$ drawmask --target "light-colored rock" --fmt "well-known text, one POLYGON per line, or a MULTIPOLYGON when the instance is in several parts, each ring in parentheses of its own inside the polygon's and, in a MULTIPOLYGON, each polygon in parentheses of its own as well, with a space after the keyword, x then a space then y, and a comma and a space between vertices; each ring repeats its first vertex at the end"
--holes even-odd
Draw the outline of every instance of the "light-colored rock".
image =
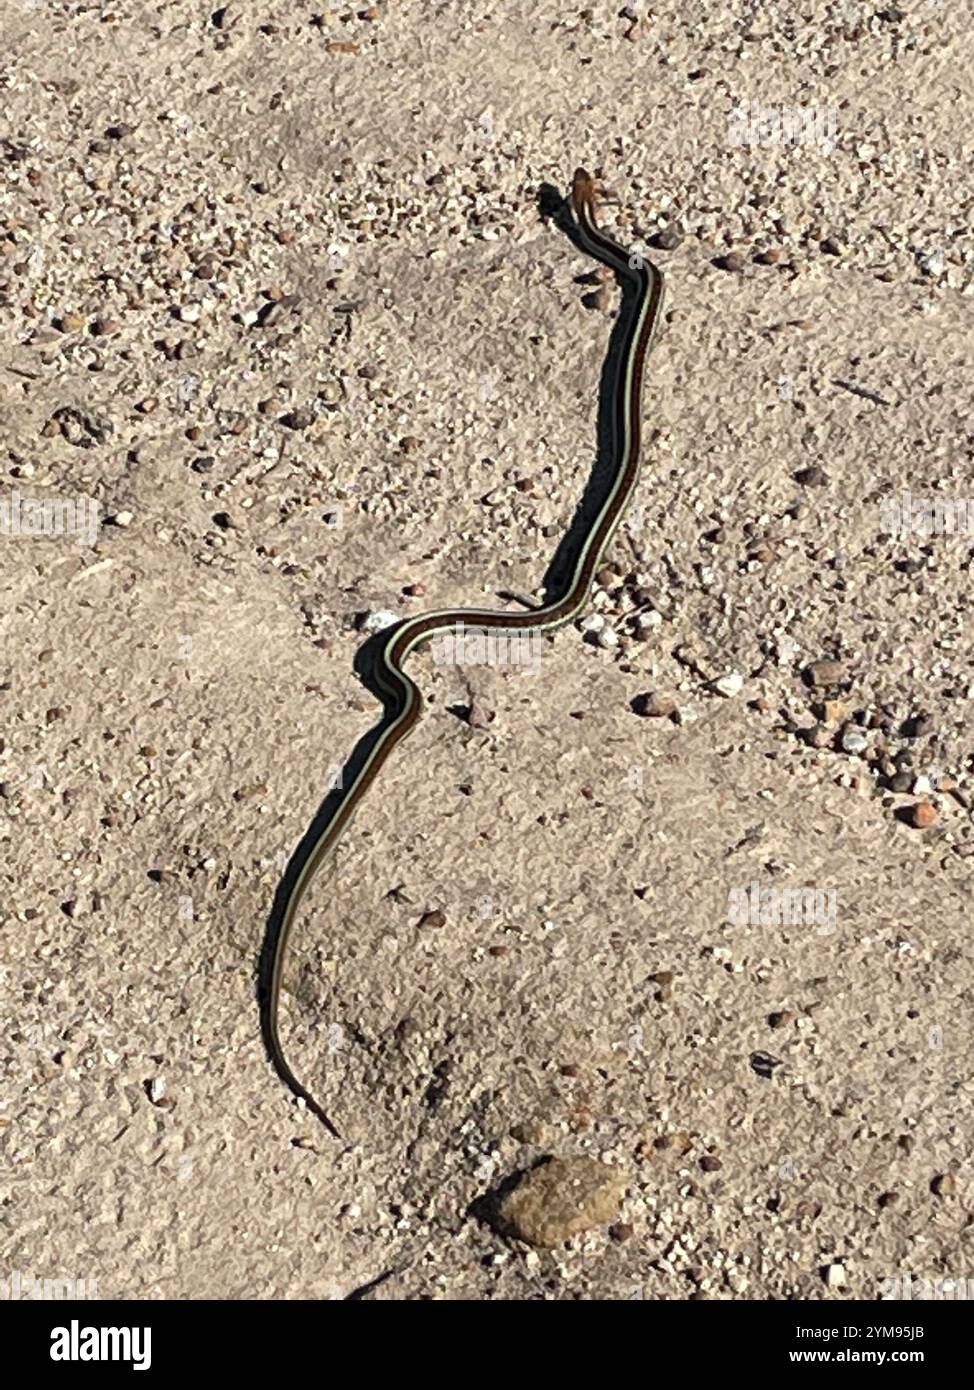
POLYGON ((550 1158, 527 1172, 515 1188, 501 1198, 497 1206, 498 1224, 507 1234, 539 1248, 551 1248, 593 1227, 607 1225, 617 1218, 628 1180, 624 1172, 589 1158, 550 1158))

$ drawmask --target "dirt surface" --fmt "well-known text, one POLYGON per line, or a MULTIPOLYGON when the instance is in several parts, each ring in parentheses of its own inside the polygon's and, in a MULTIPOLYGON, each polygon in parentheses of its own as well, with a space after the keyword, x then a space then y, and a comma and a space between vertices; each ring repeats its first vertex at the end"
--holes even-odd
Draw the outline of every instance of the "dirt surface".
POLYGON ((970 13, 958 4, 726 4, 389 3, 347 12, 292 4, 5 3, 0 201, 2 698, 4 1089, 0 1275, 94 1281, 101 1297, 343 1298, 374 1283, 369 1298, 868 1298, 905 1275, 934 1279, 974 1273, 968 1160, 973 1063, 969 891, 974 754, 970 535, 890 535, 882 509, 903 496, 974 497, 970 13), (428 715, 385 772, 307 904, 289 958, 283 1026, 291 1058, 346 1137, 336 1142, 292 1099, 266 1062, 254 996, 257 965, 277 882, 335 775, 380 708, 353 671, 363 613, 506 603, 538 591, 593 466, 598 380, 619 297, 538 206, 544 184, 565 190, 578 162, 604 180, 606 225, 665 269, 669 311, 648 368, 644 476, 585 620, 545 642, 538 670, 412 662, 428 715), (616 1217, 547 1250, 490 1223, 489 1197, 550 1155, 626 1174, 616 1217), (76 534, 35 534, 24 500, 78 502, 76 534), (817 892, 818 916, 779 921, 771 889, 817 892), (800 140, 783 135, 793 108, 814 113, 800 140))

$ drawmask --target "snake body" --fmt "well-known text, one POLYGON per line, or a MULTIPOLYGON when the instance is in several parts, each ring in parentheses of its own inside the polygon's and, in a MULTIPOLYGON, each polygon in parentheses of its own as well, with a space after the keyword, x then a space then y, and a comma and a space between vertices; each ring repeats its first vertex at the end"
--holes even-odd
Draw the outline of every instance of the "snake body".
POLYGON ((282 905, 279 924, 270 952, 267 988, 262 1000, 263 1031, 269 1055, 281 1079, 336 1137, 340 1137, 329 1116, 292 1071, 279 1037, 279 999, 288 939, 301 902, 313 878, 328 860, 362 799, 395 747, 408 735, 420 717, 421 699, 418 687, 403 670, 403 663, 418 646, 458 628, 478 634, 494 629, 547 633, 572 621, 586 607, 596 571, 635 489, 639 472, 641 437, 641 393, 645 361, 661 316, 664 284, 660 270, 640 254, 631 254, 601 231, 595 218, 596 198, 593 178, 582 168, 575 171, 570 199, 574 218, 573 239, 594 259, 611 269, 634 290, 630 321, 623 342, 612 413, 614 436, 614 472, 610 490, 580 546, 571 579, 561 598, 522 614, 475 609, 448 609, 421 614, 392 628, 379 656, 375 673, 392 715, 351 784, 347 787, 306 855, 282 905))

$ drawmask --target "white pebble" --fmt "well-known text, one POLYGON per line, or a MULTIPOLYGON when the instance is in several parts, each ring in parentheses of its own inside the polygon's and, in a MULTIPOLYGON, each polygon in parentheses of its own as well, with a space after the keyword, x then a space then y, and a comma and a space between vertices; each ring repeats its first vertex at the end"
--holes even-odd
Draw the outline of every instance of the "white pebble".
POLYGON ((853 727, 847 727, 843 733, 842 738, 842 744, 843 750, 851 754, 855 754, 864 751, 868 743, 868 737, 863 730, 853 727))
POLYGON ((657 610, 650 610, 639 614, 636 619, 637 628, 641 631, 647 631, 660 626, 663 622, 663 617, 657 610))
POLYGON ((729 698, 737 695, 741 692, 744 682, 743 676, 737 672, 731 672, 715 680, 714 687, 718 693, 729 698))
POLYGON ((917 258, 921 269, 931 276, 938 276, 943 273, 946 262, 942 251, 936 250, 929 253, 921 253, 917 258))
POLYGON ((360 626, 361 631, 372 634, 379 632, 399 621, 397 615, 387 610, 372 610, 366 614, 360 626))
POLYGON ((785 632, 775 634, 777 656, 779 664, 789 664, 794 661, 799 652, 799 645, 795 639, 785 632))

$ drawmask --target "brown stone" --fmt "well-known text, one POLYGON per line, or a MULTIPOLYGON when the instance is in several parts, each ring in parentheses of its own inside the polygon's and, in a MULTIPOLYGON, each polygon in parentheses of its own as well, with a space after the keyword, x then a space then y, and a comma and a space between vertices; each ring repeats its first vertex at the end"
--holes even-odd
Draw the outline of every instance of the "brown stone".
POLYGON ((589 1158, 577 1157, 564 1159, 552 1157, 525 1173, 516 1187, 497 1202, 497 1225, 507 1234, 539 1248, 552 1248, 593 1227, 611 1224, 618 1215, 628 1180, 626 1173, 589 1158))
POLYGON ((638 715, 645 717, 671 717, 678 708, 678 702, 672 697, 656 692, 647 692, 636 697, 631 706, 638 715))
POLYGON ((913 805, 911 816, 911 822, 914 827, 920 829, 927 828, 935 824, 938 818, 937 808, 928 802, 922 801, 913 805))
POLYGON ((818 687, 832 687, 846 678, 846 667, 844 662, 834 659, 822 658, 810 664, 806 669, 805 676, 810 685, 818 687))

